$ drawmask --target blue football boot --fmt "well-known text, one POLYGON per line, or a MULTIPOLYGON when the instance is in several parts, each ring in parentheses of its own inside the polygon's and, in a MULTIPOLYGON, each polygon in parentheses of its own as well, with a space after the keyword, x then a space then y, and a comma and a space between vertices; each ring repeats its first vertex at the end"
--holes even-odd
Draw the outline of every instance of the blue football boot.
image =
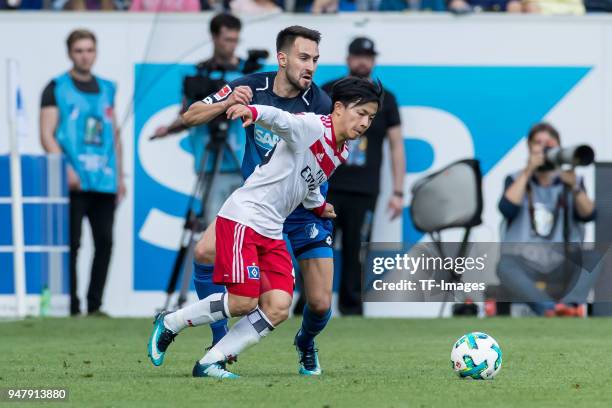
POLYGON ((237 379, 241 377, 225 369, 225 364, 221 362, 214 363, 210 364, 202 364, 197 360, 194 366, 192 372, 193 377, 209 377, 221 379, 237 379))
POLYGON ((157 314, 154 323, 154 328, 148 343, 148 355, 153 365, 158 366, 162 365, 167 348, 178 334, 173 332, 165 327, 164 322, 164 318, 169 312, 164 311, 157 314))
POLYGON ((298 355, 299 361, 299 374, 306 376, 317 376, 321 375, 322 371, 319 363, 318 354, 318 350, 314 346, 314 342, 311 347, 303 349, 297 345, 297 333, 294 342, 298 355))

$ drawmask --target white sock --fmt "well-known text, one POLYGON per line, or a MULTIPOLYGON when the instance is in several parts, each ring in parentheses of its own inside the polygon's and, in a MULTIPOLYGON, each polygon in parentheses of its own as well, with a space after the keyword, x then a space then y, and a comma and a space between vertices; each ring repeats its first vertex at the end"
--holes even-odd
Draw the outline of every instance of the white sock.
POLYGON ((187 326, 197 326, 210 323, 230 317, 227 294, 225 293, 215 293, 193 304, 178 310, 165 316, 164 321, 165 327, 176 333, 178 333, 187 326))
POLYGON ((257 308, 245 316, 232 326, 228 333, 212 348, 206 354, 200 361, 201 364, 209 364, 222 361, 225 361, 231 357, 235 357, 248 348, 256 344, 271 331, 275 328, 270 322, 261 309, 257 308))

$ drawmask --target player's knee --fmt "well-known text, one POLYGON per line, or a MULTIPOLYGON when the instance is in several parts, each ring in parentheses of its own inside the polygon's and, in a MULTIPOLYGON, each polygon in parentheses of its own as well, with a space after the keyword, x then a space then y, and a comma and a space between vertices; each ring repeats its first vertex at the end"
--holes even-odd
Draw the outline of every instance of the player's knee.
POLYGON ((289 307, 283 307, 273 306, 264 312, 269 320, 273 326, 277 326, 288 318, 289 314, 289 307))
POLYGON ((260 304, 260 307, 272 325, 276 326, 286 320, 289 315, 290 303, 283 301, 268 300, 260 304))
POLYGON ((207 244, 207 240, 200 240, 197 244, 194 253, 195 261, 201 264, 214 264, 215 258, 215 249, 213 245, 207 244))
POLYGON ((331 294, 320 294, 322 295, 313 296, 312 299, 308 299, 307 303, 310 311, 317 315, 323 316, 328 312, 331 306, 331 294))
POLYGON ((232 316, 242 316, 247 314, 256 308, 258 303, 258 298, 249 298, 241 296, 239 297, 230 296, 228 300, 229 311, 232 316))

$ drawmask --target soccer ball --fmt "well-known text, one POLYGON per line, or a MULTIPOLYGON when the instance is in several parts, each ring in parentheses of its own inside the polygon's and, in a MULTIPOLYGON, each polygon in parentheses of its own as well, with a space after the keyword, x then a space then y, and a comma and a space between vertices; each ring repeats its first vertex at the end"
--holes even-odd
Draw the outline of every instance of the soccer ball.
POLYGON ((501 368, 502 362, 502 352, 498 344, 493 337, 481 332, 472 332, 460 337, 454 344, 451 351, 451 362, 453 370, 462 378, 485 379, 485 380, 492 379, 497 375, 501 368))

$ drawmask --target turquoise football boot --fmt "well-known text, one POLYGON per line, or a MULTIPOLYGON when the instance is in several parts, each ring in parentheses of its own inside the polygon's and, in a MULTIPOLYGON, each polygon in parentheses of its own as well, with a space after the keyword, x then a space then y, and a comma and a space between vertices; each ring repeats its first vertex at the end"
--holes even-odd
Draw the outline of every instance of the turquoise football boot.
POLYGON ((170 344, 178 334, 173 332, 165 327, 164 322, 164 318, 169 312, 164 311, 157 314, 154 323, 154 328, 148 343, 148 355, 154 366, 161 366, 164 360, 165 353, 170 344))
POLYGON ((209 364, 202 364, 197 360, 194 366, 192 372, 193 377, 210 377, 220 379, 237 379, 241 377, 225 369, 225 364, 220 362, 209 364))
POLYGON ((304 349, 300 348, 297 344, 297 334, 294 342, 298 355, 299 363, 299 367, 298 374, 306 376, 317 376, 321 375, 322 371, 320 365, 318 357, 318 349, 314 348, 314 343, 311 347, 304 349))

